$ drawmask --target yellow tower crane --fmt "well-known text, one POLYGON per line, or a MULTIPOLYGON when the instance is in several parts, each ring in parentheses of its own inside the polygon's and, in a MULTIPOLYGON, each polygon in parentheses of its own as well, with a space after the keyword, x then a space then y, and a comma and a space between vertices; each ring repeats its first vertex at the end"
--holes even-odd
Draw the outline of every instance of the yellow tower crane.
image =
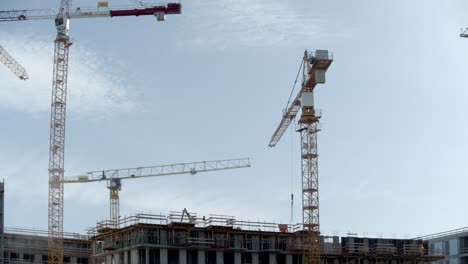
POLYGON ((302 107, 302 112, 298 123, 301 140, 302 199, 302 213, 304 237, 304 250, 303 255, 305 264, 319 264, 320 260, 320 239, 319 216, 319 195, 318 172, 317 133, 320 129, 319 122, 321 115, 320 111, 314 107, 314 88, 319 83, 325 83, 325 74, 333 60, 333 55, 326 50, 317 50, 313 53, 306 50, 301 64, 302 74, 302 82, 301 89, 294 100, 284 113, 281 121, 270 140, 269 147, 274 147, 279 141, 302 107))
POLYGON ((84 174, 72 177, 65 178, 64 183, 84 183, 106 181, 107 183, 107 187, 110 191, 110 217, 111 225, 117 228, 119 224, 119 219, 120 215, 119 208, 119 193, 121 190, 122 185, 121 181, 125 179, 132 179, 149 177, 188 174, 194 175, 200 172, 207 172, 224 170, 251 167, 250 160, 246 158, 244 159, 239 159, 219 160, 172 164, 147 167, 128 168, 122 169, 116 169, 88 172, 84 174))

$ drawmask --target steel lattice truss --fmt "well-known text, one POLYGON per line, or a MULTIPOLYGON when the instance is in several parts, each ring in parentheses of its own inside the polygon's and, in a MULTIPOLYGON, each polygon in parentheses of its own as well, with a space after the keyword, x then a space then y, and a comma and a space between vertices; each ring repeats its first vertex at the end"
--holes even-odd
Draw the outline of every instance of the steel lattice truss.
POLYGON ((0 62, 4 64, 6 66, 18 77, 22 80, 24 80, 28 79, 28 76, 26 70, 8 53, 1 45, 0 47, 0 62))
POLYGON ((65 178, 65 183, 93 182, 100 181, 109 181, 112 179, 121 179, 140 178, 158 176, 163 176, 179 174, 194 174, 199 172, 213 171, 240 168, 249 167, 251 166, 250 161, 247 157, 243 159, 215 160, 211 161, 205 161, 173 164, 156 166, 105 170, 88 172, 82 175, 65 178))
POLYGON ((318 264, 320 256, 319 240, 320 236, 319 213, 319 195, 318 172, 317 134, 319 130, 318 117, 313 119, 312 123, 301 123, 299 129, 301 136, 301 148, 302 186, 302 196, 303 218, 303 223, 305 231, 305 236, 304 240, 306 253, 305 257, 308 259, 303 263, 309 263, 318 264))
POLYGON ((303 223, 306 230, 313 232, 319 232, 319 197, 318 193, 319 189, 318 182, 318 165, 317 142, 317 132, 319 131, 318 124, 318 117, 316 122, 309 124, 300 124, 301 144, 302 160, 301 164, 302 168, 302 187, 303 193, 302 197, 303 203, 303 223))
POLYGON ((63 186, 64 174, 65 131, 66 117, 66 103, 69 48, 70 44, 68 39, 57 39, 55 42, 55 49, 52 91, 51 117, 50 138, 49 171, 49 251, 49 263, 63 263, 63 200, 64 190, 63 186))

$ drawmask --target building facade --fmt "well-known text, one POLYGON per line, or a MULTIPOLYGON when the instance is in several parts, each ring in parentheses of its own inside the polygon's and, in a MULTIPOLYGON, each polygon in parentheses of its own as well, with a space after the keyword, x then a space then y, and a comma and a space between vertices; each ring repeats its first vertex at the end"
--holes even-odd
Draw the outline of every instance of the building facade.
MULTIPOLYGON (((47 231, 27 229, 17 228, 5 228, 3 243, 4 247, 3 258, 3 264, 18 263, 47 263, 48 259, 48 242, 47 231)), ((86 236, 70 233, 64 233, 64 263, 83 264, 87 264, 91 263, 89 260, 92 253, 91 248, 91 242, 86 236)))
POLYGON ((429 241, 429 250, 433 252, 440 252, 444 255, 444 259, 439 261, 438 264, 468 264, 468 228, 462 228, 458 229, 434 234, 422 237, 421 238, 429 241))

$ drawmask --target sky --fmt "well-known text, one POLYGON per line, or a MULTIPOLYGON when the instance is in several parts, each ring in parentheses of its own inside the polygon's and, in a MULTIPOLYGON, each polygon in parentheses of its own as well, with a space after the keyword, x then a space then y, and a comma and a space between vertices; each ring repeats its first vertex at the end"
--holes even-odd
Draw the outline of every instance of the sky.
MULTIPOLYGON (((304 50, 327 49, 334 53, 334 61, 327 73, 327 82, 315 90, 315 105, 322 110, 322 130, 319 135, 320 220, 322 235, 343 235, 351 231, 361 236, 409 238, 467 226, 468 211, 465 206, 468 169, 464 165, 468 156, 468 127, 465 123, 468 94, 466 87, 468 39, 459 38, 460 28, 468 26, 468 2, 461 0, 444 1, 430 0, 356 1, 184 0, 182 15, 168 15, 165 22, 157 22, 154 17, 105 18, 72 20, 70 31, 74 44, 70 48, 65 167, 66 175, 76 175, 88 171, 234 158, 251 158, 252 168, 124 181, 120 197, 122 217, 142 212, 167 214, 185 208, 200 215, 217 214, 234 215, 237 219, 286 223, 291 222, 290 194, 294 192, 293 223, 301 222, 300 157, 299 135, 292 125, 275 148, 267 147, 289 97, 304 50)), ((0 44, 27 69, 30 79, 22 82, 0 64, 0 177, 5 180, 5 226, 47 229, 49 123, 53 57, 53 42, 56 33, 52 20, 0 23, 0 44)), ((65 185, 64 231, 81 233, 109 216, 108 192, 105 183, 65 185)), ((0 10, 46 8, 57 10, 59 1, 2 0, 0 10)), ((97 2, 75 0, 73 7, 95 6, 97 2)), ((111 5, 132 5, 129 0, 110 0, 111 5)))

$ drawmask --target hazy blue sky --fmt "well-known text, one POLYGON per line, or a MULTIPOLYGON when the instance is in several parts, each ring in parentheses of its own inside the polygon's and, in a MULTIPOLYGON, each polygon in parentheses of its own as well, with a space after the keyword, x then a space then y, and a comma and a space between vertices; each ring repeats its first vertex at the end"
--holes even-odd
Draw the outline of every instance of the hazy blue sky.
MULTIPOLYGON (((104 18, 71 21, 71 34, 75 43, 71 46, 66 154, 66 175, 73 175, 92 170, 144 166, 206 160, 251 157, 253 168, 213 173, 144 179, 124 182, 121 194, 121 214, 126 215, 141 212, 165 213, 186 208, 199 214, 230 214, 244 219, 290 222, 291 165, 294 171, 293 182, 295 196, 294 221, 301 222, 299 134, 288 131, 276 148, 268 149, 267 144, 281 117, 304 50, 328 49, 334 53, 335 60, 327 73, 327 83, 316 89, 316 105, 323 110, 322 131, 319 135, 320 216, 322 233, 328 235, 356 232, 360 235, 409 237, 467 226, 468 212, 466 208, 468 127, 465 123, 467 113, 468 39, 459 38, 460 27, 468 26, 468 1, 413 0, 381 1, 359 0, 351 1, 187 0, 183 3, 183 15, 168 16, 165 23, 157 23, 154 17, 104 18)), ((0 24, 0 44, 27 68, 31 80, 21 81, 0 65, 0 177, 6 181, 6 225, 47 229, 48 155, 54 28, 53 21, 26 21, 0 24)), ((65 231, 80 232, 109 216, 108 191, 104 183, 65 186, 65 231)), ((57 8, 58 1, 2 0, 0 10, 42 8, 57 8)), ((76 1, 74 7, 95 6, 95 1, 76 1)), ((126 0, 110 0, 113 5, 132 4, 126 0)))

